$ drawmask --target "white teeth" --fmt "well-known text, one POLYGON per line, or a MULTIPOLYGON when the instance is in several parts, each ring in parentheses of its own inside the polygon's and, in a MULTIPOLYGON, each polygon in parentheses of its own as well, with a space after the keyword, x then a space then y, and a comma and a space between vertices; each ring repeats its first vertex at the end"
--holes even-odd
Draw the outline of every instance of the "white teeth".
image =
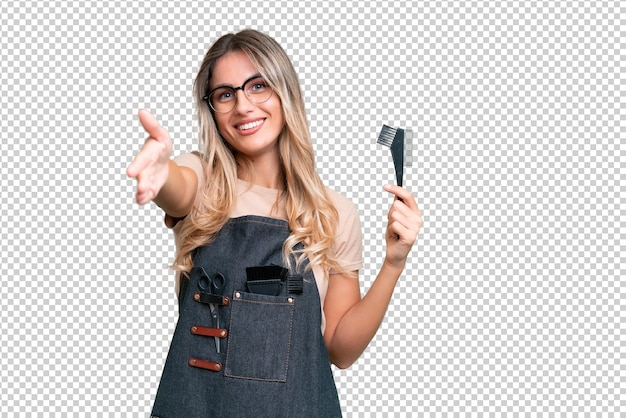
POLYGON ((258 126, 262 124, 263 122, 263 120, 262 119, 257 121, 241 125, 238 126, 237 129, 242 130, 248 130, 258 126))

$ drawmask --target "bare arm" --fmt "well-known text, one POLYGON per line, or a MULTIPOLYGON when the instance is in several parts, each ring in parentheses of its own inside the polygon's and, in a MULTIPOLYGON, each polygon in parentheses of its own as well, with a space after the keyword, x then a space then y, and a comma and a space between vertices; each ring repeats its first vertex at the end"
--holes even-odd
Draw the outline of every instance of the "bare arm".
POLYGON ((193 205, 197 191, 198 179, 194 171, 186 167, 180 167, 171 160, 172 142, 166 130, 162 128, 152 114, 143 109, 139 114, 139 119, 149 136, 141 150, 127 169, 128 176, 137 179, 137 188, 136 199, 138 204, 145 204, 152 200, 168 214, 174 217, 183 217, 189 213, 193 205))
POLYGON ((187 215, 191 210, 194 203, 197 191, 198 181, 196 173, 188 167, 178 166, 174 161, 169 160, 169 174, 165 183, 153 201, 168 214, 175 218, 181 218, 187 215))
POLYGON ((324 336, 331 362, 341 368, 349 367, 360 356, 374 336, 383 319, 397 282, 404 268, 408 254, 422 226, 422 215, 412 195, 405 189, 394 186, 388 190, 403 200, 395 200, 389 212, 386 236, 387 247, 385 259, 373 284, 365 296, 361 299, 358 276, 358 272, 330 275, 329 285, 324 304, 324 311, 326 318, 326 328, 324 336))

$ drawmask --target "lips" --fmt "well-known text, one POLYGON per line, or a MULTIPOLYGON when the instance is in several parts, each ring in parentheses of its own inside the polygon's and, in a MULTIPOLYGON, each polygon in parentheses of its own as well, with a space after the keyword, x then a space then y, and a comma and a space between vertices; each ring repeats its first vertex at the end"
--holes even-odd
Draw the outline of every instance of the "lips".
POLYGON ((237 130, 242 131, 250 131, 261 126, 264 123, 265 119, 259 119, 257 120, 243 123, 235 126, 237 130))

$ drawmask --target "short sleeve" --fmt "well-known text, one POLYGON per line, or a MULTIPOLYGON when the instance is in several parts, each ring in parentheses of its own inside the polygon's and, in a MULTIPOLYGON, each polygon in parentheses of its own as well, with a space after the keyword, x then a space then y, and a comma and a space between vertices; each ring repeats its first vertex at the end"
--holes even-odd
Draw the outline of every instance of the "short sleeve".
POLYGON ((190 168, 197 174, 198 178, 198 188, 201 189, 203 188, 205 181, 205 173, 203 167, 201 157, 197 152, 188 153, 182 154, 174 158, 174 162, 179 166, 182 166, 190 168))
MULTIPOLYGON (((334 246, 336 259, 344 271, 357 271, 363 268, 363 253, 362 233, 359 213, 357 207, 349 200, 343 196, 331 190, 330 193, 332 199, 339 214, 339 222, 334 246)), ((338 272, 332 269, 328 273, 333 274, 338 272)))

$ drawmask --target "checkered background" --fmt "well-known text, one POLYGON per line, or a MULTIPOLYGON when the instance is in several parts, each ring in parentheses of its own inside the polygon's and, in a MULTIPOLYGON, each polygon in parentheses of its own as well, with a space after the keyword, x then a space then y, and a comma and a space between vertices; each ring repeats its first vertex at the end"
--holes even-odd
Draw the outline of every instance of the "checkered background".
POLYGON ((616 1, 469 1, 170 2, 8 1, 0 5, 0 252, 0 416, 144 416, 149 413, 177 317, 172 272, 166 268, 173 259, 173 236, 162 223, 162 212, 152 204, 140 207, 133 202, 134 184, 124 172, 146 137, 135 115, 140 108, 149 108, 172 134, 176 154, 196 149, 197 129, 191 94, 192 82, 205 50, 220 35, 250 26, 276 37, 294 60, 305 94, 319 170, 327 184, 352 199, 359 206, 365 239, 362 289, 367 291, 384 256, 384 228, 390 199, 381 186, 394 178, 389 151, 374 143, 383 123, 414 129, 413 162, 406 180, 424 212, 425 223, 382 326, 364 355, 348 370, 334 370, 345 416, 525 414, 626 413, 623 382, 622 292, 624 111, 623 90, 623 5, 616 1))

